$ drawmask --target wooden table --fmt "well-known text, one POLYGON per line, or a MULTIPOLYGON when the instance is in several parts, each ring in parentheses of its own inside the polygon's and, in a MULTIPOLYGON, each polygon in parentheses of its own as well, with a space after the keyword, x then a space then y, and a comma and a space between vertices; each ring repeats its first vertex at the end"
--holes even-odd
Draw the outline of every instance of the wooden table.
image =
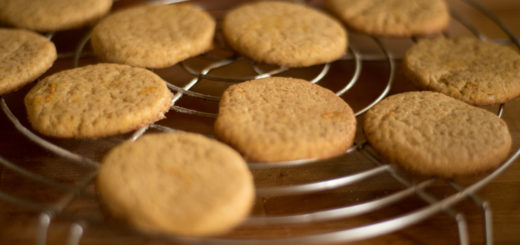
MULTIPOLYGON (((40 204, 50 204, 66 200, 68 191, 35 181, 4 166, 0 166, 0 201, 5 198, 5 193, 27 200, 36 207, 27 207, 22 203, 0 202, 0 244, 32 244, 45 237, 48 244, 66 244, 72 238, 80 238, 80 244, 165 244, 176 243, 166 238, 151 237, 141 234, 110 218, 103 212, 95 196, 95 186, 89 182, 81 194, 71 199, 57 215, 42 213, 40 204), (48 217, 52 217, 48 231, 43 230, 48 217), (76 237, 72 234, 82 234, 76 237)), ((22 135, 4 113, 0 113, 0 156, 26 170, 67 185, 81 185, 95 169, 58 156, 44 149, 22 135)), ((368 201, 404 188, 387 176, 368 180, 357 184, 335 190, 305 195, 270 197, 259 197, 253 211, 254 216, 302 213, 368 201)), ((480 198, 489 202, 493 218, 494 244, 520 244, 520 164, 518 159, 512 166, 477 193, 480 198)), ((420 197, 412 196, 392 206, 354 218, 300 225, 242 227, 231 233, 230 237, 255 238, 269 238, 322 233, 369 224, 407 213, 427 205, 420 197)), ((257 186, 290 185, 335 177, 373 167, 373 163, 360 154, 352 154, 321 163, 298 168, 254 170, 257 186)), ((459 237, 456 219, 445 212, 440 212, 417 224, 383 236, 355 242, 354 244, 459 244, 459 237)), ((358 110, 380 92, 389 75, 388 63, 373 41, 364 41, 366 37, 351 33, 351 44, 361 50, 365 59, 359 83, 342 97, 358 110)), ((112 147, 130 135, 124 135, 98 140, 78 140, 46 139, 71 151, 98 160, 112 147)), ((490 39, 503 39, 507 36, 484 16, 459 0, 448 0, 453 12, 470 22, 490 39)), ((464 200, 453 207, 454 212, 460 212, 466 221, 471 244, 484 244, 482 209, 470 200, 464 200)), ((488 9, 500 17, 516 36, 520 36, 520 0, 478 0, 488 9)), ((196 117, 170 111, 162 124, 170 127, 212 135, 213 119, 196 117)), ((514 149, 520 147, 520 99, 516 99, 506 105, 503 118, 507 121, 514 138, 514 149)), ((332 66, 323 84, 334 89, 339 87, 344 80, 353 73, 352 60, 348 59, 332 66)), ((85 30, 57 33, 53 39, 63 54, 74 50, 77 42, 83 37, 85 30)), ((22 100, 30 85, 22 90, 4 97, 10 109, 23 125, 30 128, 26 120, 22 100)), ((382 38, 381 41, 392 55, 397 65, 403 51, 411 44, 410 40, 382 38)), ((167 80, 180 85, 192 78, 179 67, 155 71, 167 80)), ((216 113, 216 103, 201 102, 194 99, 184 99, 178 105, 216 113)), ((439 199, 454 194, 453 188, 440 180, 427 191, 439 199)), ((231 82, 203 83, 198 87, 199 91, 217 95, 231 82)), ((215 7, 232 5, 236 0, 220 1, 202 1, 217 17, 225 13, 225 8, 215 7)), ((458 22, 453 20, 447 35, 472 35, 458 22)), ((413 89, 397 73, 392 93, 413 89)), ((72 58, 61 58, 48 74, 67 68, 72 67, 72 58)), ((289 74, 306 77, 322 69, 318 67, 289 74)), ((469 185, 482 176, 476 176, 458 181, 469 185)), ((243 63, 221 73, 238 72, 243 63)), ((83 58, 80 65, 98 61, 93 58, 83 58)), ((116 6, 131 4, 137 1, 119 1, 116 6)))

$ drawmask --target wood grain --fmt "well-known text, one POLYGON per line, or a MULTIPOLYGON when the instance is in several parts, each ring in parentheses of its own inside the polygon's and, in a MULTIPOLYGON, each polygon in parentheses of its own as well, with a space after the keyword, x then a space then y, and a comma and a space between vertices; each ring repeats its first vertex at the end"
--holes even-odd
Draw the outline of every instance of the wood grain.
MULTIPOLYGON (((85 228, 80 244, 177 244, 172 240, 143 235, 112 219, 104 212, 95 195, 95 187, 89 183, 82 193, 73 199, 51 222, 46 238, 47 244, 67 244, 72 225, 79 221, 85 228)), ((258 198, 253 215, 276 215, 300 213, 342 206, 371 200, 404 188, 389 176, 381 176, 343 188, 307 195, 258 198)), ((79 185, 96 169, 63 159, 40 147, 21 135, 5 115, 0 112, 0 156, 27 170, 68 185, 79 185)), ((493 211, 494 243, 499 245, 520 244, 520 163, 518 159, 509 169, 477 193, 480 198, 488 201, 493 211)), ((364 225, 401 215, 427 205, 415 195, 387 208, 353 218, 307 225, 242 227, 228 236, 246 238, 259 237, 268 238, 320 233, 364 225)), ((354 154, 301 168, 254 170, 257 186, 271 186, 295 184, 330 178, 370 168, 375 166, 361 154, 354 154)), ((353 243, 358 244, 459 244, 457 225, 454 218, 443 211, 417 224, 386 235, 353 243)), ((40 210, 32 210, 22 205, 0 201, 0 244, 35 244, 38 237, 40 210)), ((32 203, 52 204, 61 200, 67 191, 34 181, 4 167, 0 167, 0 191, 28 200, 32 203)), ((342 97, 350 103, 354 109, 359 109, 380 93, 389 74, 387 61, 364 61, 359 84, 342 97)), ((68 140, 46 138, 70 150, 99 161, 107 150, 130 136, 124 135, 98 140, 68 140)), ((520 37, 520 2, 516 0, 478 0, 499 17, 515 34, 520 37)), ((505 34, 481 14, 459 0, 449 0, 450 8, 463 18, 468 20, 490 38, 506 38, 505 34)), ((464 200, 452 208, 463 214, 467 223, 471 244, 484 244, 482 209, 469 200, 464 200)), ((212 134, 213 119, 192 116, 171 112, 161 124, 185 130, 212 134)), ((338 89, 353 72, 352 61, 341 61, 334 64, 322 84, 333 89, 338 89)), ((520 98, 506 104, 504 115, 514 139, 514 148, 520 147, 520 98)), ((75 44, 89 28, 56 34, 54 40, 62 53, 75 50, 75 44)), ((28 125, 22 100, 30 86, 4 97, 12 111, 24 125, 28 125)), ((351 42, 370 57, 382 57, 382 53, 371 39, 355 34, 350 34, 351 42)), ((155 71, 166 79, 180 85, 192 78, 178 67, 155 71)), ((397 65, 402 52, 411 44, 411 40, 391 39, 381 39, 396 58, 397 65)), ((227 7, 236 5, 237 0, 220 1, 199 1, 216 16, 222 15, 227 7)), ((437 198, 443 198, 456 192, 443 181, 438 181, 426 190, 437 198)), ((216 113, 216 103, 185 98, 178 104, 216 113)), ((204 80, 197 87, 198 91, 219 95, 231 82, 212 83, 204 80)), ((469 31, 453 20, 447 35, 472 35, 469 31)), ((65 58, 59 60, 47 75, 72 66, 72 59, 65 58)), ((413 89, 397 74, 393 93, 413 89)), ((216 73, 246 73, 245 61, 216 73)), ((316 73, 319 68, 311 68, 288 74, 305 77, 316 73)), ((141 1, 128 0, 116 2, 116 9, 141 1)), ((81 59, 80 65, 97 62, 95 58, 81 59)), ((481 176, 458 180, 463 183, 472 183, 481 176)), ((310 1, 317 4, 321 1, 310 1)))

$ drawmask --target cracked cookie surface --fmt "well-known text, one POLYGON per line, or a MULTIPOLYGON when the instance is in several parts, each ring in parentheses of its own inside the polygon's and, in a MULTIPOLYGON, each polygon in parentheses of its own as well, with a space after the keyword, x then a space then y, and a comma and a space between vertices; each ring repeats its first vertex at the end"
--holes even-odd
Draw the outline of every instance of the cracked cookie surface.
POLYGON ((403 68, 405 76, 412 82, 424 89, 438 91, 471 104, 482 105, 502 103, 512 99, 520 95, 520 54, 516 51, 509 47, 468 37, 448 39, 441 37, 439 38, 421 40, 407 51, 403 60, 403 68))
POLYGON ((173 95, 166 86, 165 82, 157 75, 145 69, 115 64, 96 64, 62 71, 49 76, 38 82, 25 97, 25 104, 29 121, 36 130, 45 135, 56 137, 95 138, 125 133, 161 119, 171 106, 173 95))
POLYGON ((27 84, 33 81, 47 71, 53 64, 57 57, 55 45, 45 37, 31 31, 19 29, 10 29, 0 28, 0 95, 14 91, 27 84))
POLYGON ((0 3, 0 20, 14 26, 41 32, 50 32, 76 28, 92 23, 108 13, 112 5, 112 0, 21 0, 2 0, 0 3))
POLYGON ((217 119, 215 123, 215 133, 218 138, 229 144, 243 154, 247 160, 262 162, 275 162, 304 159, 318 159, 331 157, 345 153, 352 144, 354 139, 356 128, 356 118, 350 106, 342 99, 329 90, 304 80, 284 77, 272 77, 240 83, 227 88, 221 97, 217 119))
POLYGON ((389 161, 416 173, 444 177, 451 177, 479 173, 496 167, 507 157, 511 147, 512 140, 506 123, 494 114, 486 110, 472 106, 440 93, 427 91, 420 92, 408 92, 391 96, 383 100, 367 112, 364 120, 364 131, 369 142, 381 155, 389 161))
POLYGON ((173 4, 169 5, 144 5, 118 11, 106 17, 95 26, 92 32, 91 43, 94 53, 103 60, 111 62, 128 64, 135 66, 153 68, 162 68, 171 66, 181 61, 209 50, 212 46, 215 29, 215 22, 208 13, 190 4, 173 4))
POLYGON ((341 19, 350 27, 364 33, 375 35, 405 37, 416 35, 422 35, 440 32, 447 27, 450 18, 447 6, 444 0, 326 0, 327 7, 341 19))
POLYGON ((275 65, 293 67, 304 67, 333 61, 339 58, 346 52, 347 44, 347 33, 340 23, 331 17, 319 11, 306 6, 294 3, 270 1, 246 4, 234 9, 227 13, 223 22, 223 34, 232 48, 256 61, 275 65))

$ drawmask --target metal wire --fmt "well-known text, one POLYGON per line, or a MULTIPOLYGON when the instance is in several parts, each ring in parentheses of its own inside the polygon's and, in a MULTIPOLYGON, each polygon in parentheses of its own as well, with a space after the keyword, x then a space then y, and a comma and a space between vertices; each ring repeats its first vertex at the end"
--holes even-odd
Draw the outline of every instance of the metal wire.
MULTIPOLYGON (((492 217, 492 213, 489 202, 485 201, 484 201, 479 197, 473 193, 469 195, 469 197, 472 201, 481 207, 484 213, 483 219, 484 227, 483 231, 484 233, 485 240, 485 244, 490 245, 494 244, 493 243, 493 238, 492 217)), ((449 181, 449 184, 455 189, 459 192, 463 191, 464 187, 460 186, 460 185, 453 181, 449 181)))
POLYGON ((51 187, 69 191, 73 190, 74 188, 68 185, 62 184, 57 182, 38 174, 32 172, 19 167, 15 164, 0 156, 0 164, 4 167, 18 173, 18 174, 22 175, 31 179, 42 183, 51 187))
POLYGON ((384 89, 378 97, 371 103, 367 106, 360 110, 356 112, 355 113, 356 117, 366 112, 367 111, 379 102, 388 95, 393 84, 395 75, 395 61, 392 54, 386 49, 384 45, 379 38, 373 37, 372 36, 373 39, 383 51, 385 55, 388 62, 389 68, 389 77, 387 81, 387 84, 384 89))
POLYGON ((87 33, 81 40, 79 44, 76 49, 74 57, 74 67, 78 67, 79 65, 79 61, 82 56, 84 48, 90 39, 90 33, 87 33))
POLYGON ((476 1, 474 0, 461 0, 465 2, 469 5, 475 8, 489 18, 506 33, 510 41, 512 41, 515 46, 519 48, 520 48, 520 42, 519 38, 515 35, 513 33, 509 28, 509 27, 504 24, 497 16, 488 9, 476 1))
MULTIPOLYGON (((459 232, 459 239, 461 245, 465 245, 469 244, 469 237, 467 229, 467 225, 464 217, 461 213, 456 211, 449 207, 443 210, 443 211, 450 216, 456 221, 459 232)), ((395 169, 391 169, 390 173, 394 179, 403 185, 407 187, 413 186, 413 184, 404 177, 399 171, 395 169)), ((438 199, 426 192, 422 190, 418 190, 416 194, 419 197, 427 203, 433 205, 439 201, 438 199)), ((367 158, 371 160, 378 165, 382 164, 380 159, 379 161, 376 156, 370 151, 366 150, 362 152, 367 158)), ((433 181, 433 179, 430 180, 433 181)))
MULTIPOLYGON (((511 157, 496 170, 492 173, 461 191, 455 194, 440 200, 436 203, 394 218, 363 226, 332 232, 294 237, 273 239, 224 239, 210 238, 206 239, 198 238, 198 239, 183 237, 178 237, 170 238, 176 241, 190 243, 195 242, 207 244, 243 244, 247 245, 268 244, 319 244, 324 243, 328 244, 352 242, 387 234, 401 229, 417 223, 432 215, 448 208, 458 202, 464 199, 486 185, 509 167, 520 155, 520 149, 518 149, 511 157)), ((461 237, 461 244, 468 244, 467 230, 461 237)), ((457 220, 459 223, 460 215, 457 220)))
POLYGON ((67 245, 77 245, 79 244, 84 231, 84 230, 82 225, 78 223, 75 223, 71 225, 67 242, 67 245))
MULTIPOLYGON (((390 174, 394 180, 404 185, 405 189, 370 201, 328 210, 323 210, 300 214, 260 217, 251 216, 244 222, 245 226, 300 224, 329 221, 357 216, 388 206, 413 195, 417 196, 427 202, 427 206, 387 220, 363 226, 331 232, 293 237, 267 239, 261 238, 243 239, 174 237, 167 235, 167 239, 189 243, 236 244, 281 244, 296 243, 307 244, 351 242, 390 233, 419 222, 438 212, 444 212, 452 217, 458 227, 460 244, 469 244, 467 225, 463 215, 450 207, 456 203, 468 198, 483 209, 484 217, 484 232, 487 245, 491 245, 493 241, 491 209, 489 203, 480 199, 474 193, 508 168, 520 156, 520 149, 516 150, 500 167, 490 174, 468 186, 463 187, 454 182, 448 182, 458 193, 439 200, 427 193, 425 189, 437 180, 432 179, 416 184, 411 183, 390 165, 384 164, 369 152, 365 144, 357 143, 344 154, 360 152, 371 160, 375 160, 378 166, 364 171, 330 179, 297 185, 269 187, 260 187, 255 190, 258 196, 299 195, 335 189, 361 181, 382 174, 390 174)), ((18 131, 41 147, 73 162, 95 168, 84 177, 76 186, 65 185, 19 167, 0 156, 0 162, 2 166, 12 170, 28 179, 38 181, 46 185, 67 191, 64 195, 51 205, 46 205, 18 198, 0 191, 0 199, 30 209, 41 211, 36 239, 36 244, 46 244, 48 230, 54 216, 62 214, 64 208, 90 184, 97 174, 96 169, 99 163, 90 159, 69 151, 42 138, 25 127, 10 110, 5 99, 1 98, 1 109, 18 131)), ((210 64, 200 71, 191 67, 187 62, 181 62, 180 67, 195 77, 181 88, 165 80, 168 87, 175 92, 171 109, 178 112, 205 117, 215 118, 216 114, 182 107, 175 104, 185 95, 209 101, 218 101, 219 97, 190 90, 202 79, 214 81, 238 82, 277 75, 290 70, 285 66, 266 71, 250 60, 254 75, 239 77, 213 75, 211 72, 232 64, 240 58, 236 56, 219 60, 213 60, 210 64)), ((352 58, 355 67, 352 76, 336 94, 342 96, 359 82, 364 60, 385 60, 388 64, 388 78, 384 88, 375 100, 356 112, 356 116, 361 115, 388 95, 393 85, 396 67, 394 55, 388 50, 380 39, 372 38, 383 53, 384 57, 374 57, 361 54, 351 45, 348 51, 352 58)), ((321 162, 314 159, 301 160, 270 164, 262 163, 247 163, 251 169, 260 169, 294 167, 300 167, 321 162)), ((500 20, 481 5, 471 0, 462 0, 485 14, 507 33, 512 43, 520 47, 520 42, 500 20)), ((86 225, 80 221, 71 225, 67 244, 79 244, 86 225)), ((136 140, 151 129, 167 132, 178 132, 178 130, 157 124, 150 124, 134 132, 128 140, 136 140)), ((74 66, 78 67, 80 59, 85 55, 84 47, 90 38, 87 34, 79 43, 74 54, 74 66)), ((465 26, 474 34, 484 40, 488 38, 454 12, 453 17, 465 26)), ((331 64, 324 64, 321 69, 309 82, 319 83, 329 72, 331 64)), ((155 0, 150 2, 163 4, 182 1, 155 0)), ((500 105, 497 115, 502 116, 505 105, 500 105)), ((49 34, 47 38, 52 39, 55 34, 49 34)))
POLYGON ((416 192, 429 186, 435 181, 431 179, 418 184, 410 186, 406 189, 384 197, 379 198, 375 200, 350 206, 346 206, 339 208, 329 210, 313 212, 304 214, 281 216, 253 217, 248 218, 244 223, 244 225, 269 225, 292 224, 310 223, 328 221, 342 219, 364 214, 375 210, 380 209, 404 199, 405 198, 410 196, 416 192))
MULTIPOLYGON (((282 67, 269 71, 256 75, 245 76, 241 77, 227 76, 222 76, 207 74, 203 74, 195 69, 191 67, 185 62, 181 62, 181 67, 190 74, 195 76, 199 76, 201 78, 215 81, 238 82, 240 82, 262 78, 269 76, 273 76, 288 70, 290 68, 282 67)), ((237 57, 231 58, 225 60, 230 63, 227 64, 231 64, 237 60, 237 57)))
POLYGON ((355 63, 355 69, 353 75, 350 80, 342 89, 337 92, 336 93, 337 97, 342 95, 351 89, 356 83, 359 79, 362 69, 362 67, 361 56, 357 50, 350 45, 349 48, 349 52, 353 55, 355 63))
POLYGON ((48 229, 50 225, 52 219, 50 214, 46 212, 42 212, 39 216, 38 223, 39 224, 37 233, 36 238, 36 244, 39 245, 44 245, 46 244, 47 236, 48 229))
POLYGON ((340 177, 317 182, 304 184, 291 186, 272 187, 266 188, 256 188, 256 194, 260 196, 288 195, 294 195, 305 194, 333 189, 351 184, 369 178, 387 171, 391 168, 390 165, 381 165, 381 166, 368 170, 351 175, 345 176, 340 177))
POLYGON ((12 113, 3 97, 0 97, 0 105, 4 113, 17 129, 24 135, 29 139, 44 148, 60 156, 75 162, 85 165, 93 167, 98 167, 99 163, 87 158, 71 152, 50 142, 35 134, 28 129, 20 123, 17 117, 12 113))
MULTIPOLYGON (((319 160, 315 159, 299 159, 301 160, 296 160, 281 162, 268 163, 262 162, 248 162, 248 167, 251 169, 261 169, 278 168, 299 167, 309 164, 318 164, 319 160)), ((358 149, 358 144, 353 144, 355 145, 351 147, 343 154, 350 154, 354 152, 358 149)))

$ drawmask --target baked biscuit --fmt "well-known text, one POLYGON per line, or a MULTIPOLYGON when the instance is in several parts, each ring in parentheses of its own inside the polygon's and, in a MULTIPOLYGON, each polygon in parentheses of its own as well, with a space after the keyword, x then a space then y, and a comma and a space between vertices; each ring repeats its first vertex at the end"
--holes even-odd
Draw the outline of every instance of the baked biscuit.
POLYGON ((29 121, 36 130, 45 135, 56 137, 95 138, 128 132, 158 120, 164 118, 164 113, 168 111, 172 103, 172 95, 161 78, 150 71, 125 65, 111 64, 96 64, 58 72, 38 82, 25 97, 25 104, 29 121))
POLYGON ((300 4, 284 2, 266 1, 246 4, 230 11, 223 20, 223 34, 232 48, 256 61, 282 66, 293 67, 304 67, 333 61, 339 58, 346 52, 347 44, 347 34, 341 24, 327 15, 318 11, 300 4))
POLYGON ((405 76, 412 82, 424 89, 438 91, 471 104, 482 105, 498 103, 502 103, 520 95, 520 56, 517 51, 505 46, 468 37, 448 39, 443 37, 421 40, 407 51, 403 59, 403 68, 405 76))
POLYGON ((443 94, 435 92, 425 91, 421 92, 409 92, 391 96, 383 100, 366 113, 364 124, 364 131, 369 142, 382 156, 392 163, 396 163, 406 169, 420 174, 444 177, 451 177, 463 175, 468 175, 485 171, 498 166, 508 155, 512 141, 508 128, 505 122, 494 114, 486 110, 472 106, 443 94))
POLYGON ((97 20, 106 14, 110 9, 112 5, 112 0, 21 0, 2 0, 0 3, 0 21, 4 22, 17 27, 43 32, 49 32, 75 28, 89 24, 97 20))
POLYGON ((134 142, 127 142, 113 149, 104 159, 99 171, 97 182, 98 191, 102 201, 114 216, 128 221, 139 229, 150 233, 169 233, 192 236, 207 236, 225 233, 234 227, 248 215, 254 200, 254 188, 252 176, 241 156, 226 145, 199 135, 186 133, 147 134, 134 142))
POLYGON ((30 31, 18 29, 8 29, 0 28, 0 95, 11 92, 19 88, 28 83, 33 81, 47 71, 53 64, 57 57, 56 49, 53 43, 44 37, 36 33, 30 31))
POLYGON ((95 54, 104 60, 112 62, 128 64, 136 66, 154 68, 165 68, 190 57, 198 55, 210 49, 212 45, 215 28, 215 22, 209 14, 189 4, 174 4, 170 5, 145 5, 122 10, 107 17, 98 23, 92 31, 91 44, 95 54))
POLYGON ((448 9, 444 0, 326 0, 326 6, 350 27, 364 33, 374 35, 404 37, 415 35, 423 35, 440 32, 448 26, 450 17, 448 9))
POLYGON ((352 110, 347 103, 329 90, 301 79, 278 77, 272 77, 240 83, 230 86, 224 92, 219 103, 219 110, 215 125, 215 134, 222 140, 238 150, 250 161, 267 162, 274 162, 304 159, 317 159, 326 158, 342 154, 352 145, 354 139, 356 126, 356 119, 352 110))

